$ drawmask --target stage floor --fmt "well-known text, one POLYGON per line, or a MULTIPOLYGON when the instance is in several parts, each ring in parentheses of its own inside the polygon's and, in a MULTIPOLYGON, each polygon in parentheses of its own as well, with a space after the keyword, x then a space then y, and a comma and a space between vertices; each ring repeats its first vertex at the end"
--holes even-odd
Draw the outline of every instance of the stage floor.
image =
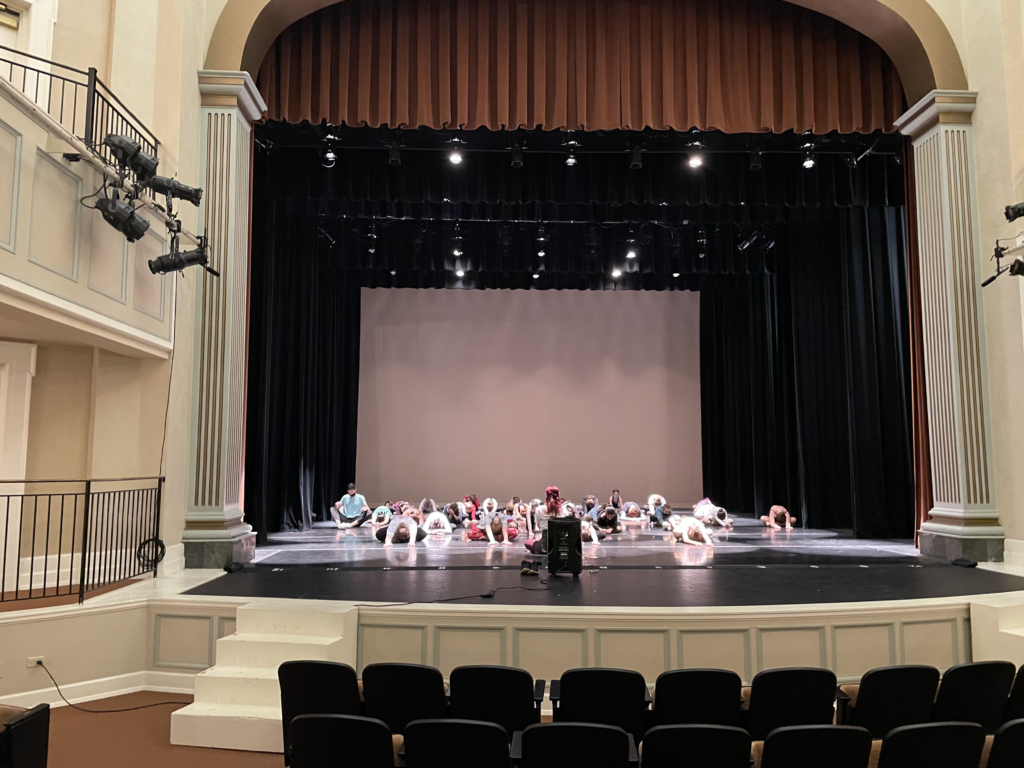
POLYGON ((429 538, 412 548, 400 544, 387 551, 373 538, 369 527, 347 530, 320 523, 310 532, 272 534, 252 565, 199 586, 187 594, 344 600, 373 602, 487 604, 570 606, 731 606, 854 602, 963 596, 1024 590, 1024 578, 981 569, 956 567, 938 559, 921 556, 910 541, 878 541, 851 538, 849 532, 805 529, 771 531, 755 520, 737 519, 734 531, 715 534, 715 548, 672 544, 669 535, 659 530, 636 530, 609 537, 599 544, 584 544, 584 572, 577 578, 567 575, 530 577, 520 575, 521 560, 532 558, 521 544, 497 545, 463 540, 461 531, 440 539, 429 538))

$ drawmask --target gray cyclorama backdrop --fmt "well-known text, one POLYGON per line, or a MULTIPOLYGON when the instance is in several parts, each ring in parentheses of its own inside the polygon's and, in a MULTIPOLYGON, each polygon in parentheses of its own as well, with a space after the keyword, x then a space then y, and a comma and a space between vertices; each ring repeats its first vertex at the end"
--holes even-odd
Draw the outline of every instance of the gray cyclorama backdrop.
POLYGON ((589 492, 605 500, 614 486, 628 499, 644 503, 651 492, 662 493, 670 502, 691 504, 701 498, 702 482, 698 292, 362 289, 357 467, 357 485, 371 503, 433 497, 440 505, 475 492, 480 498, 541 497, 547 484, 559 485, 563 497, 578 501, 589 492))

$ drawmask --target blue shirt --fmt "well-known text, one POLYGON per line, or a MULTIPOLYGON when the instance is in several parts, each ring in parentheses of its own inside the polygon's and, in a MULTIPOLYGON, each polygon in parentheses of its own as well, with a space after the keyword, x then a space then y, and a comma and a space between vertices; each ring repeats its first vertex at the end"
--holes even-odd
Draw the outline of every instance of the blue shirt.
POLYGON ((366 506, 366 500, 362 495, 357 493, 354 495, 347 493, 341 498, 342 514, 347 518, 353 519, 358 517, 363 507, 366 506))

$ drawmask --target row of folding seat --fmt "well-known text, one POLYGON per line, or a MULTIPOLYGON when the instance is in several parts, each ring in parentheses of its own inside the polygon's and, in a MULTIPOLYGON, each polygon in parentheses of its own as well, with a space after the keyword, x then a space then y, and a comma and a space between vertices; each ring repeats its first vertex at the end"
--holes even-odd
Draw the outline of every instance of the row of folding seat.
MULTIPOLYGON (((1009 662, 981 662, 949 668, 940 683, 938 669, 920 666, 887 667, 868 672, 858 685, 837 686, 834 672, 811 668, 768 670, 756 675, 749 689, 742 689, 739 676, 726 670, 673 670, 658 677, 653 700, 641 674, 625 670, 603 669, 570 670, 551 683, 550 697, 555 723, 592 723, 622 728, 638 744, 652 726, 675 724, 715 725, 741 728, 754 743, 763 741, 771 731, 792 726, 838 724, 862 727, 876 740, 899 727, 937 721, 975 723, 990 735, 1005 720, 1024 718, 1024 677, 1009 662)), ((473 666, 458 668, 451 673, 448 691, 438 670, 417 664, 376 664, 365 667, 362 682, 348 665, 317 662, 288 662, 279 668, 286 763, 290 759, 291 719, 304 714, 363 715, 381 720, 399 740, 412 720, 449 718, 494 722, 510 736, 538 723, 545 685, 524 671, 505 667, 473 666)))
POLYGON ((391 768, 404 763, 405 768, 557 768, 578 765, 590 768, 705 768, 850 768, 933 768, 1021 768, 1024 764, 1024 718, 1000 726, 986 752, 985 730, 976 723, 952 722, 902 726, 887 734, 874 755, 872 734, 863 727, 838 725, 789 726, 773 730, 758 750, 745 730, 732 726, 698 725, 656 726, 646 733, 638 751, 630 734, 615 726, 584 723, 547 723, 531 725, 511 736, 495 723, 450 718, 417 720, 407 724, 402 750, 395 752, 392 731, 382 720, 357 716, 333 715, 300 715, 293 720, 292 768, 391 768))

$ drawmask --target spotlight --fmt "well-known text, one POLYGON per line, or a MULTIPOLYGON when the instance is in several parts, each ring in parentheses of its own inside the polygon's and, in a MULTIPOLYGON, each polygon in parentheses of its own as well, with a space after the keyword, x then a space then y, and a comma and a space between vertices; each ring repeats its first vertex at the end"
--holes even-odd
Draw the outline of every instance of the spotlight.
POLYGON ((397 274, 395 270, 391 270, 390 272, 391 276, 395 276, 397 274))
POLYGON ((761 149, 755 149, 750 152, 749 169, 751 171, 761 171, 763 167, 763 154, 761 149))
POLYGON ((96 207, 101 213, 105 221, 125 236, 127 242, 135 242, 142 238, 150 226, 149 221, 140 217, 131 206, 118 199, 112 198, 99 198, 96 203, 96 207))
POLYGON ((515 169, 521 169, 523 166, 523 153, 521 148, 517 145, 511 149, 511 167, 515 169))
POLYGON ((146 182, 146 186, 156 193, 189 202, 195 206, 199 206, 203 193, 203 189, 191 187, 183 184, 174 179, 159 176, 155 176, 146 182))
POLYGON ((537 254, 539 258, 543 258, 546 254, 545 250, 543 249, 539 249, 541 250, 538 250, 537 254))
POLYGON ((811 169, 815 167, 816 161, 813 155, 810 152, 806 153, 802 162, 803 168, 807 169, 811 169))
POLYGON ((611 278, 616 278, 620 277, 622 273, 620 269, 616 268, 611 272, 611 278))
POLYGON ((145 182, 154 176, 159 162, 153 155, 143 151, 140 143, 122 135, 108 135, 102 143, 109 148, 118 165, 130 168, 136 175, 139 182, 145 182))
POLYGON ((461 164, 463 158, 462 157, 461 152, 457 150, 453 150, 449 155, 449 162, 454 165, 458 165, 461 164))
POLYGON ((370 227, 368 234, 368 237, 375 240, 378 238, 377 223, 376 221, 372 221, 370 227))
POLYGON ((679 272, 675 272, 671 274, 673 278, 677 278, 681 275, 680 274, 679 272))
POLYGON ((169 272, 181 271, 191 266, 198 266, 207 267, 208 261, 205 246, 194 250, 181 253, 171 253, 149 261, 148 265, 152 274, 165 274, 169 272))
POLYGON ((540 224, 537 235, 536 240, 542 243, 547 242, 550 238, 547 232, 544 224, 540 224))
POLYGON ((463 255, 463 251, 458 247, 453 248, 453 255, 457 257, 463 255))
POLYGON ((400 145, 396 142, 390 144, 389 149, 389 165, 394 166, 401 166, 402 162, 401 156, 400 145))
POLYGON ((637 254, 636 254, 635 250, 630 249, 626 254, 626 258, 629 259, 635 259, 637 254))
POLYGON ((694 154, 689 156, 687 163, 690 168, 700 168, 703 164, 703 159, 701 155, 697 154, 694 154))
POLYGON ((336 163, 336 155, 332 147, 327 145, 321 149, 321 163, 324 168, 333 168, 336 163))
POLYGON ((533 273, 532 278, 535 279, 539 279, 540 276, 539 273, 533 273))
POLYGON ((1011 276, 1024 276, 1024 260, 1019 258, 1014 260, 1014 261, 1009 268, 1009 272, 1011 276))
POLYGON ((565 165, 569 167, 576 166, 577 160, 574 149, 570 149, 566 157, 565 161, 565 165))
POLYGON ((462 278, 465 274, 464 270, 460 269, 457 269, 455 273, 457 277, 462 278))
POLYGON ((1024 202, 1017 204, 1006 206, 1004 211, 1005 217, 1008 222, 1012 222, 1021 217, 1024 216, 1024 202))
POLYGON ((642 154, 640 149, 634 148, 636 149, 631 150, 630 170, 638 170, 642 169, 642 154))

